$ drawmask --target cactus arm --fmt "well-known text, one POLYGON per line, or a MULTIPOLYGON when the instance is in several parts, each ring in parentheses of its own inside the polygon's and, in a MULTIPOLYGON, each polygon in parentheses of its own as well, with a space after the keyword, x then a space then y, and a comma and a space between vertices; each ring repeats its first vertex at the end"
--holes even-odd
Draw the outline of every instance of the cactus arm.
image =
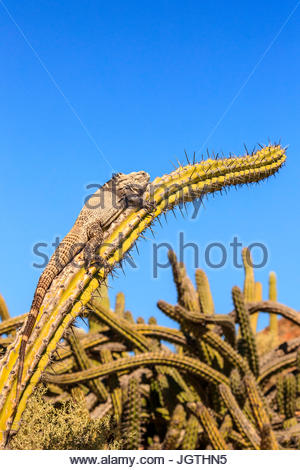
POLYGON ((220 383, 229 384, 228 378, 219 372, 204 364, 199 361, 188 356, 181 356, 171 353, 157 353, 151 352, 149 353, 138 354, 137 356, 117 360, 112 363, 103 365, 100 367, 94 367, 87 370, 64 375, 57 376, 50 374, 45 374, 45 379, 51 383, 66 384, 77 382, 83 382, 97 377, 101 377, 108 374, 119 372, 142 366, 150 366, 163 365, 171 367, 175 367, 183 371, 187 371, 208 381, 217 385, 220 383))
POLYGON ((238 430, 243 437, 248 440, 255 450, 258 450, 260 441, 259 437, 255 429, 252 424, 248 420, 238 405, 228 386, 221 384, 219 388, 221 395, 230 414, 237 427, 238 430))
MULTIPOLYGON (((84 349, 81 344, 80 340, 76 332, 74 330, 68 335, 68 340, 73 351, 77 362, 79 367, 83 370, 88 369, 92 364, 84 349)), ((98 379, 94 379, 90 381, 89 380, 88 384, 90 388, 96 395, 102 401, 106 401, 108 398, 108 393, 105 387, 102 382, 98 379)))
POLYGON ((214 450, 227 450, 228 447, 218 428, 216 421, 211 414, 205 405, 201 403, 193 403, 189 405, 189 410, 197 417, 201 424, 214 450))
POLYGON ((228 439, 231 441, 235 443, 242 449, 247 449, 251 448, 251 444, 248 443, 250 442, 241 435, 241 434, 234 430, 232 430, 229 432, 228 439))
POLYGON ((235 325, 231 317, 227 315, 210 315, 200 314, 195 312, 191 312, 178 305, 175 308, 175 315, 183 321, 188 322, 195 324, 199 324, 205 328, 207 323, 207 325, 217 325, 221 327, 225 336, 229 343, 234 347, 236 342, 235 333, 235 325))
POLYGON ((244 284, 244 298, 246 303, 250 302, 255 300, 255 283, 254 276, 253 263, 251 258, 251 254, 248 248, 246 247, 242 249, 242 257, 244 268, 245 273, 244 284))
POLYGON ((297 311, 289 307, 284 305, 277 302, 265 301, 258 302, 252 303, 252 302, 247 305, 250 316, 251 315, 257 312, 272 313, 282 316, 300 327, 300 312, 297 311))
POLYGON ((187 275, 185 266, 183 263, 179 263, 175 254, 172 250, 169 250, 168 255, 169 260, 172 268, 174 283, 175 283, 177 292, 178 304, 184 307, 189 310, 196 311, 200 313, 200 309, 197 294, 193 285, 191 281, 187 275))
POLYGON ((8 320, 10 317, 8 309, 5 301, 2 295, 0 293, 0 317, 2 321, 8 320))
POLYGON ((258 380, 258 383, 261 383, 268 379, 273 375, 275 375, 279 373, 283 370, 287 368, 294 367, 292 366, 296 367, 297 354, 295 353, 289 353, 272 361, 268 362, 265 366, 261 371, 260 375, 257 380, 258 380))
MULTIPOLYGON (((270 333, 272 341, 271 343, 273 348, 274 347, 278 344, 278 319, 276 314, 275 313, 271 313, 269 322, 270 328, 270 333)), ((274 272, 270 272, 269 277, 269 300, 275 302, 277 301, 277 282, 276 275, 274 272)))
POLYGON ((99 302, 97 298, 93 298, 89 305, 91 309, 91 315, 101 319, 99 320, 112 328, 120 334, 141 351, 146 351, 150 349, 150 345, 148 341, 142 334, 138 333, 134 327, 130 323, 123 319, 118 317, 111 311, 107 309, 99 302))
POLYGON ((125 309, 125 297, 123 292, 119 292, 116 296, 115 307, 115 314, 120 317, 124 315, 125 309))
MULTIPOLYGON (((112 404, 114 412, 114 416, 116 423, 119 423, 121 419, 123 405, 122 402, 122 390, 120 385, 119 378, 117 374, 113 374, 108 377, 108 384, 110 392, 112 404)), ((103 363, 108 363, 113 360, 111 352, 107 350, 100 351, 100 355, 103 363)))
POLYGON ((197 288, 198 298, 201 312, 207 315, 212 316, 215 312, 213 299, 210 288, 209 282, 205 272, 201 269, 197 269, 195 275, 196 284, 197 288))
POLYGON ((284 427, 287 428, 298 423, 295 419, 296 405, 296 379, 293 374, 289 373, 284 378, 284 410, 285 418, 284 427))
POLYGON ((187 421, 186 426, 185 432, 183 440, 181 447, 184 450, 193 450, 197 449, 198 434, 199 434, 201 427, 198 418, 193 414, 191 414, 187 421))
POLYGON ((271 445, 270 450, 278 450, 279 448, 275 435, 271 428, 271 424, 267 413, 264 405, 262 401, 254 378, 251 373, 244 377, 244 381, 252 412, 261 435, 263 433, 264 427, 267 426, 270 428, 269 435, 269 444, 271 445))
MULTIPOLYGON (((94 296, 94 297, 97 296, 97 300, 100 305, 103 305, 104 309, 110 310, 110 302, 108 294, 108 289, 106 284, 104 282, 98 289, 94 296)), ((95 321, 95 317, 89 317, 89 328, 91 332, 95 332, 100 331, 102 326, 100 322, 99 321, 95 321)))
POLYGON ((4 319, 4 321, 0 323, 0 334, 6 334, 14 330, 18 327, 22 325, 26 320, 27 316, 27 314, 24 314, 17 317, 4 319))
POLYGON ((177 404, 174 410, 169 423, 165 438, 162 444, 162 448, 165 450, 173 450, 178 448, 180 440, 181 432, 185 425, 185 410, 181 404, 177 404))
MULTIPOLYGON (((259 282, 255 282, 255 302, 261 302, 263 297, 263 293, 262 284, 259 282)), ((250 316, 250 321, 252 328, 253 332, 256 333, 257 329, 258 318, 259 316, 259 312, 257 312, 250 316)))
POLYGON ((253 331, 250 324, 250 319, 248 311, 241 290, 235 285, 232 290, 232 296, 235 308, 237 319, 240 326, 241 334, 241 338, 244 342, 246 349, 246 356, 248 360, 251 369, 255 376, 259 376, 259 365, 257 349, 256 342, 253 331))
POLYGON ((125 444, 126 450, 135 450, 140 448, 142 435, 141 422, 141 415, 142 411, 141 402, 141 396, 139 383, 137 378, 131 377, 128 384, 128 396, 124 408, 123 415, 124 413, 123 428, 123 433, 125 444))
MULTIPOLYGON (((203 328, 199 331, 192 327, 192 330, 194 334, 199 336, 204 342, 211 346, 217 351, 225 358, 229 360, 233 365, 238 367, 245 373, 249 372, 249 368, 245 360, 234 350, 230 344, 224 341, 216 334, 206 328, 203 328)), ((157 304, 160 309, 166 313, 168 312, 168 314, 182 324, 183 321, 190 320, 190 313, 186 311, 183 307, 178 306, 174 307, 167 303, 163 301, 159 301, 157 304)), ((197 320, 207 319, 206 317, 198 315, 197 320)), ((218 317, 216 314, 212 317, 218 317)), ((193 316, 193 320, 194 318, 197 316, 193 316)))

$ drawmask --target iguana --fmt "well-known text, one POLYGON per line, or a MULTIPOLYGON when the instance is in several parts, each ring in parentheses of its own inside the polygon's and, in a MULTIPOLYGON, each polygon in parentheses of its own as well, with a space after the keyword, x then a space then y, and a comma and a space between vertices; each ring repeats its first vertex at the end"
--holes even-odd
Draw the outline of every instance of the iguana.
POLYGON ((143 171, 127 174, 117 173, 106 183, 101 187, 86 201, 73 226, 56 249, 39 279, 34 295, 32 303, 22 335, 19 354, 19 362, 17 380, 16 402, 17 404, 20 396, 25 354, 27 343, 31 334, 46 293, 55 277, 67 266, 80 251, 84 249, 84 260, 87 267, 95 261, 103 265, 105 263, 101 258, 96 256, 97 250, 102 244, 104 233, 126 208, 131 206, 151 210, 152 204, 144 201, 143 196, 149 185, 150 175, 143 171))

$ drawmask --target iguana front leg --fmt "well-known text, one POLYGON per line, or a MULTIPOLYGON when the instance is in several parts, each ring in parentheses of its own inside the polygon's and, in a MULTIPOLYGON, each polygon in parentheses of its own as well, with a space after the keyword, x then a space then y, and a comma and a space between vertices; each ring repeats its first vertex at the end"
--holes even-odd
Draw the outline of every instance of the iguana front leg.
POLYGON ((144 197, 145 193, 145 189, 142 189, 138 186, 133 185, 129 185, 124 191, 123 199, 126 208, 131 207, 133 207, 139 209, 144 209, 150 212, 154 210, 155 208, 155 203, 150 201, 145 201, 144 197))
POLYGON ((87 230, 87 234, 88 240, 84 248, 84 260, 85 268, 87 269, 94 263, 99 264, 105 267, 108 266, 107 262, 101 257, 98 255, 98 251, 102 244, 104 236, 104 232, 101 226, 101 222, 95 222, 89 226, 87 230))

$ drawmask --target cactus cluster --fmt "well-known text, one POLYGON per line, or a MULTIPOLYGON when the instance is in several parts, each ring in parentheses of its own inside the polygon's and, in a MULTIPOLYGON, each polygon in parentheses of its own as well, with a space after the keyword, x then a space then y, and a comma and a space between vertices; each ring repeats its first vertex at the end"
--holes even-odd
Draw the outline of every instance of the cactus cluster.
MULTIPOLYGON (((243 249, 245 276, 243 293, 237 286, 232 289, 233 311, 228 314, 216 314, 207 276, 202 270, 196 270, 196 288, 188 277, 184 265, 178 262, 174 253, 169 253, 178 300, 175 306, 161 300, 157 303, 159 309, 178 323, 177 329, 160 326, 153 316, 147 324, 141 316, 135 322, 132 313, 125 309, 125 295, 117 294, 114 311, 111 306, 105 284, 108 273, 121 266, 124 257, 156 219, 175 207, 216 192, 221 192, 228 187, 257 182, 277 172, 285 161, 285 150, 278 145, 271 145, 249 155, 190 163, 154 180, 144 198, 152 202, 153 210, 127 208, 105 232, 105 239, 98 252, 106 265, 93 264, 87 269, 83 267, 83 251, 54 279, 45 297, 27 345, 20 393, 16 394, 16 380, 22 328, 27 315, 10 319, 4 300, 0 297, 0 411, 0 447, 12 446, 18 432, 22 416, 39 383, 43 382, 48 389, 44 399, 57 409, 66 402, 81 403, 89 420, 108 420, 126 449, 227 449, 292 448, 298 446, 299 358, 297 351, 299 340, 291 341, 283 345, 278 344, 278 314, 299 326, 300 320, 298 312, 277 302, 275 278, 271 274, 269 301, 263 301, 261 285, 255 282, 249 250, 243 249), (256 328, 259 312, 271 314, 270 340, 263 354, 256 328), (74 327, 78 316, 87 318, 90 326, 87 332, 74 327)), ((31 421, 26 414, 26 426, 31 421)), ((88 421, 88 429, 95 429, 88 421)))
MULTIPOLYGON (((262 310, 276 315, 280 312, 299 326, 300 314, 274 301, 255 301, 255 293, 249 295, 249 277, 254 286, 254 273, 247 272, 243 291, 236 286, 232 288, 233 311, 224 315, 216 314, 208 280, 203 270, 195 270, 195 288, 183 264, 178 262, 175 253, 170 250, 169 254, 177 296, 177 304, 173 305, 161 300, 157 303, 159 309, 178 323, 178 328, 169 328, 158 325, 154 316, 146 323, 140 316, 135 322, 132 313, 126 310, 124 294, 120 293, 116 296, 115 307, 111 308, 107 289, 103 286, 97 289, 85 308, 84 315, 89 324, 88 332, 71 324, 41 379, 48 390, 43 398, 57 408, 69 401, 82 403, 92 420, 107 418, 120 439, 122 449, 264 449, 300 448, 299 403, 300 337, 276 346, 263 355, 256 342, 257 334, 251 322, 251 316, 262 310)), ((0 325, 10 335, 17 326, 7 317, 0 325)), ((12 335, 0 339, 3 352, 14 339, 12 335)), ((10 443, 18 442, 18 434, 10 443)))

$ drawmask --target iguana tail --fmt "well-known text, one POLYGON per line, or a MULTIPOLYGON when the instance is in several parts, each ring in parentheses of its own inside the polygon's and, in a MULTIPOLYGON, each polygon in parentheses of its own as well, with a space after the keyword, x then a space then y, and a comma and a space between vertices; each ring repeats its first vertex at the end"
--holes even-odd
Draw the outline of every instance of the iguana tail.
POLYGON ((84 242, 86 241, 82 236, 81 232, 79 232, 77 228, 73 227, 70 231, 64 238, 51 257, 48 264, 39 279, 34 295, 32 303, 22 335, 19 353, 19 363, 17 377, 16 406, 21 395, 21 389, 26 348, 27 344, 32 332, 41 307, 46 294, 53 280, 82 248, 81 244, 78 242, 84 242))
POLYGON ((48 283, 43 274, 38 283, 33 300, 30 311, 28 315, 22 336, 21 341, 19 353, 19 362, 17 378, 16 400, 16 404, 18 403, 21 393, 21 389, 23 373, 26 348, 29 339, 33 330, 39 311, 46 293, 53 279, 48 278, 48 283))

